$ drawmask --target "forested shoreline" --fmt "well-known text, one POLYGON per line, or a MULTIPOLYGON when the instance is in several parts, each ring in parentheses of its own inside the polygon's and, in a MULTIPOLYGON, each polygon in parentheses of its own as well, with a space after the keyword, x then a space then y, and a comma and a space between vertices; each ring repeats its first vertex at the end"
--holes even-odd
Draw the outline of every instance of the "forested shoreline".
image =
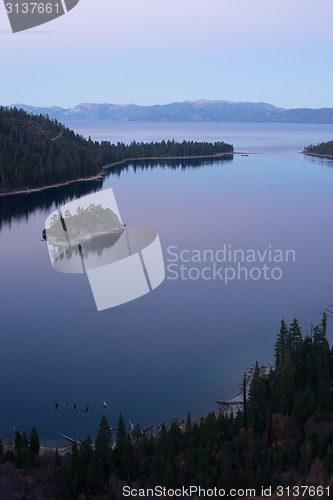
POLYGON ((60 123, 56 120, 50 120, 48 116, 36 115, 31 115, 20 109, 14 108, 10 110, 0 106, 0 194, 21 190, 35 189, 93 177, 102 173, 105 166, 113 164, 117 164, 133 159, 141 159, 207 157, 227 153, 233 153, 233 146, 222 141, 212 143, 204 142, 184 141, 180 143, 173 140, 146 143, 133 141, 129 145, 122 143, 112 144, 107 141, 100 142, 85 139, 60 123))
POLYGON ((329 141, 327 142, 323 142, 316 145, 310 145, 305 147, 304 150, 305 153, 314 155, 325 156, 333 157, 333 141, 329 141))
POLYGON ((167 428, 163 423, 157 435, 147 433, 137 424, 129 433, 121 413, 114 437, 107 421, 103 416, 95 443, 88 437, 80 442, 74 442, 68 455, 60 456, 58 452, 38 457, 38 444, 35 429, 30 435, 30 441, 24 433, 16 432, 14 449, 4 451, 0 443, 1 464, 0 469, 0 498, 8 491, 16 492, 26 499, 122 499, 124 486, 138 490, 159 485, 172 490, 193 485, 208 489, 222 489, 226 491, 253 488, 259 493, 262 487, 272 487, 271 499, 281 497, 281 488, 303 486, 302 498, 329 498, 329 488, 333 488, 333 352, 327 340, 327 317, 324 312, 321 323, 303 335, 297 318, 288 326, 283 319, 275 345, 275 367, 268 373, 261 370, 256 362, 248 395, 244 401, 243 410, 236 414, 212 413, 198 422, 193 422, 189 414, 186 423, 180 425, 175 418, 167 428))

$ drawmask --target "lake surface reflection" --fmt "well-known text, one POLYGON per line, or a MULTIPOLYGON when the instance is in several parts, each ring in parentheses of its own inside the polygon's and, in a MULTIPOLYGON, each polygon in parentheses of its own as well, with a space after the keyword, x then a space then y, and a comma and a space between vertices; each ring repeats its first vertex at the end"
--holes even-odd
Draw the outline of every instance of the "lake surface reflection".
MULTIPOLYGON (((162 139, 225 140, 234 144, 235 150, 261 153, 247 156, 236 155, 232 161, 176 162, 140 162, 110 173, 104 181, 83 182, 41 192, 0 198, 0 227, 1 381, 0 433, 4 438, 12 436, 13 427, 28 431, 35 425, 43 439, 57 440, 56 431, 71 436, 95 435, 102 414, 115 426, 120 409, 127 420, 149 424, 177 417, 184 418, 189 410, 194 418, 217 409, 216 401, 234 395, 244 370, 257 360, 261 363, 271 362, 275 338, 282 316, 289 323, 297 316, 305 333, 312 323, 320 322, 320 312, 333 303, 331 218, 333 176, 332 161, 305 157, 297 153, 307 144, 332 139, 333 126, 276 124, 73 124, 76 131, 94 139, 129 140, 158 140, 162 139), (97 313, 86 275, 59 274, 53 271, 45 243, 40 238, 46 217, 60 205, 84 195, 112 186, 124 224, 153 227, 158 231, 165 259, 166 279, 156 290, 134 301, 97 313), (249 250, 256 252, 256 260, 242 262, 240 257, 223 260, 221 250, 242 250, 246 256, 249 250), (204 262, 198 258, 205 249, 220 257, 204 262), (275 260, 268 255, 284 255, 291 249, 296 258, 275 260), (235 276, 225 282, 226 267, 234 269, 235 276), (263 265, 270 269, 264 276, 263 265), (246 269, 238 274, 239 266, 246 269)), ((332 343, 332 326, 329 321, 328 336, 332 343)))

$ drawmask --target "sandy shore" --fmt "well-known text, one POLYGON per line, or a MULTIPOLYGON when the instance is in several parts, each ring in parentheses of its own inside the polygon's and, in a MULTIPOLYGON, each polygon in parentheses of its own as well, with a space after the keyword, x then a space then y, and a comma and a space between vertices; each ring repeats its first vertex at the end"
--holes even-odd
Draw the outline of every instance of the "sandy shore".
POLYGON ((128 162, 135 161, 148 161, 155 160, 153 161, 164 160, 172 160, 195 159, 202 159, 217 158, 229 155, 234 155, 238 154, 242 155, 257 154, 255 153, 228 152, 226 153, 218 153, 213 155, 191 156, 178 156, 174 157, 170 156, 164 157, 133 158, 125 159, 114 163, 108 164, 102 167, 101 171, 97 174, 93 176, 71 180, 60 183, 45 186, 38 188, 36 188, 0 193, 0 196, 7 196, 19 194, 28 194, 33 192, 42 191, 48 189, 60 187, 73 183, 80 182, 85 182, 94 180, 103 179, 107 172, 109 170, 117 166, 128 162))
POLYGON ((333 155, 327 155, 316 153, 314 153, 303 151, 300 153, 303 154, 317 157, 328 158, 332 159, 333 157, 333 155))
MULTIPOLYGON (((45 444, 41 444, 40 447, 39 456, 41 456, 49 454, 55 454, 57 449, 60 456, 63 456, 69 453, 71 450, 72 445, 69 442, 68 445, 64 446, 62 445, 58 446, 45 444)), ((14 451, 14 443, 5 443, 3 444, 4 452, 10 450, 14 451)))

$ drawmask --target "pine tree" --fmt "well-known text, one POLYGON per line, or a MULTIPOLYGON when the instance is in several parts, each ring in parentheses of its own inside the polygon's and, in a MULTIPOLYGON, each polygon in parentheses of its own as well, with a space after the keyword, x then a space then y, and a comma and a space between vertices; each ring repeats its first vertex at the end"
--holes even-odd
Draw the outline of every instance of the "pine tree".
POLYGON ((326 338, 327 330, 327 315, 324 311, 321 323, 321 328, 323 337, 326 338))
POLYGON ((166 467, 165 461, 164 457, 160 454, 156 454, 154 458, 153 465, 153 471, 154 475, 158 481, 162 481, 163 478, 165 473, 166 467))
POLYGON ((59 454, 58 448, 56 448, 55 455, 55 463, 56 467, 60 467, 61 466, 61 462, 59 454))
POLYGON ((36 430, 35 427, 33 427, 30 434, 29 448, 31 453, 32 457, 36 457, 39 455, 40 445, 39 438, 36 430))
POLYGON ((29 457, 29 444, 27 436, 25 432, 21 433, 17 430, 15 434, 15 439, 14 448, 16 453, 15 460, 15 467, 19 469, 24 469, 29 467, 31 461, 29 457))
POLYGON ((104 478, 106 478, 110 472, 111 464, 112 436, 109 425, 105 416, 103 416, 101 421, 99 431, 95 443, 95 453, 98 454, 102 461, 104 478))
POLYGON ((324 370, 318 374, 318 380, 316 390, 318 398, 318 409, 322 411, 326 411, 326 412, 330 411, 332 404, 331 380, 328 370, 324 370))
POLYGON ((232 474, 231 451, 231 447, 228 441, 223 446, 221 450, 220 457, 220 475, 221 479, 222 487, 228 490, 232 487, 232 474))
POLYGON ((80 448, 80 455, 81 455, 84 466, 87 467, 90 465, 92 458, 93 454, 92 443, 90 436, 87 437, 87 438, 82 441, 80 448))
POLYGON ((131 479, 136 477, 137 471, 137 462, 135 457, 133 445, 130 437, 128 433, 126 440, 125 446, 122 453, 121 460, 121 475, 124 479, 126 478, 128 483, 130 483, 131 479))
POLYGON ((168 433, 166 427, 164 423, 162 423, 162 424, 159 436, 158 445, 158 449, 160 453, 165 454, 167 453, 168 441, 168 433))
POLYGON ((17 430, 15 433, 14 448, 17 453, 22 447, 22 437, 21 432, 17 430))
POLYGON ((324 311, 323 316, 320 325, 316 326, 313 331, 313 342, 316 344, 322 344, 326 341, 327 325, 327 315, 324 311))
POLYGON ((180 441, 182 434, 178 424, 177 419, 173 419, 171 423, 167 438, 168 444, 168 454, 174 455, 178 452, 180 445, 180 441))
POLYGON ((104 481, 103 466, 103 459, 100 452, 95 450, 92 459, 88 477, 88 487, 93 493, 97 493, 101 491, 103 487, 104 481))
POLYGON ((79 471, 79 462, 78 457, 79 453, 78 446, 76 440, 72 445, 71 456, 70 465, 70 469, 72 480, 77 484, 77 480, 79 471))
POLYGON ((22 443, 22 448, 27 449, 29 448, 29 442, 26 432, 23 432, 22 434, 21 445, 22 443))
POLYGON ((283 361, 287 350, 287 345, 288 329, 285 321, 282 318, 281 323, 280 331, 277 336, 277 340, 275 344, 275 367, 278 372, 279 370, 283 361))
POLYGON ((299 325, 298 320, 295 318, 291 324, 288 336, 287 343, 289 350, 293 353, 299 349, 301 345, 302 341, 302 336, 301 329, 299 325))
POLYGON ((292 413, 293 421, 294 421, 296 425, 300 426, 304 425, 305 422, 308 417, 307 409, 305 405, 304 404, 304 393, 300 390, 296 393, 293 404, 292 413))
POLYGON ((280 405, 280 410, 284 413, 290 414, 292 409, 293 400, 295 391, 294 380, 294 370, 292 356, 290 352, 288 352, 284 361, 282 365, 279 380, 278 389, 280 405))
POLYGON ((189 432, 192 426, 192 424, 190 412, 188 412, 187 417, 185 428, 186 432, 189 432))
POLYGON ((263 379, 260 374, 259 366, 257 361, 254 369, 251 383, 249 393, 248 411, 250 424, 254 427, 255 431, 261 432, 265 429, 266 425, 267 417, 267 413, 265 391, 265 384, 263 379))
POLYGON ((132 436, 135 441, 139 441, 141 439, 142 435, 142 431, 141 427, 139 423, 136 423, 133 431, 132 436))
POLYGON ((118 421, 118 424, 116 438, 116 443, 117 449, 122 449, 125 443, 126 439, 126 430, 124 420, 122 414, 123 413, 120 413, 118 421))

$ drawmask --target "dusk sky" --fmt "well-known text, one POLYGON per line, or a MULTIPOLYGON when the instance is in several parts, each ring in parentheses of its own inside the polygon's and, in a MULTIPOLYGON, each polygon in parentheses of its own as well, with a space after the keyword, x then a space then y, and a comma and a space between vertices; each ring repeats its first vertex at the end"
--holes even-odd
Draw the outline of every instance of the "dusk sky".
POLYGON ((45 25, 20 33, 12 34, 4 5, 0 5, 1 78, 1 104, 23 103, 38 106, 52 106, 70 107, 83 102, 106 102, 120 104, 134 103, 142 105, 161 104, 178 101, 201 99, 240 101, 264 101, 282 107, 333 107, 332 83, 333 79, 332 53, 333 49, 333 0, 120 0, 80 0, 79 4, 67 14, 45 25))

